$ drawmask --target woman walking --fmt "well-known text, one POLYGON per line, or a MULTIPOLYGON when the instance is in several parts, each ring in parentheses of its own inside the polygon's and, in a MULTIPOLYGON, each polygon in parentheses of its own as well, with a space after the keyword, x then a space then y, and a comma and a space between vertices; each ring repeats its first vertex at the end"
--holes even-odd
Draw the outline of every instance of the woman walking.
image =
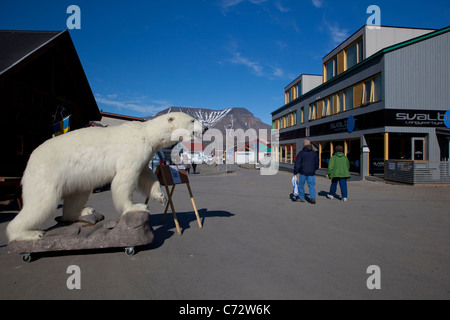
POLYGON ((329 194, 326 196, 330 199, 334 199, 336 195, 337 187, 338 183, 339 183, 342 195, 342 200, 347 202, 348 196, 347 181, 351 176, 349 172, 350 165, 348 159, 343 152, 344 151, 342 146, 338 145, 335 149, 335 153, 331 159, 330 159, 328 167, 327 178, 331 179, 332 181, 329 194))

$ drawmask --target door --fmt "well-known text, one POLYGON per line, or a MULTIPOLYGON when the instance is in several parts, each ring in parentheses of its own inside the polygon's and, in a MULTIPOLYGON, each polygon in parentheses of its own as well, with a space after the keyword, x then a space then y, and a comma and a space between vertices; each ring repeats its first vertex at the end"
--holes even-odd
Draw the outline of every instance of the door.
POLYGON ((425 138, 412 138, 412 160, 426 160, 425 153, 425 138))

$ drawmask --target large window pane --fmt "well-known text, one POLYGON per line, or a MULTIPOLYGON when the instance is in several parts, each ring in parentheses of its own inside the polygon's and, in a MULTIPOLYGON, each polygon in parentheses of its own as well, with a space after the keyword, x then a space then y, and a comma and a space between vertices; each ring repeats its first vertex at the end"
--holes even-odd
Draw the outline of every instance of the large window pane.
POLYGON ((335 76, 336 72, 335 73, 336 64, 335 62, 336 58, 331 60, 326 64, 327 81, 331 79, 335 76))
POLYGON ((368 103, 372 100, 370 100, 372 87, 372 80, 371 80, 364 83, 364 94, 363 103, 368 103))
POLYGON ((374 102, 383 100, 382 99, 382 85, 381 76, 379 76, 375 78, 374 81, 375 88, 373 89, 375 90, 374 95, 374 102))
POLYGON ((345 110, 349 110, 353 108, 353 87, 348 89, 345 92, 345 110))
POLYGON ((357 44, 354 44, 346 51, 347 55, 347 69, 349 69, 357 64, 358 62, 357 58, 358 56, 357 44))
POLYGON ((359 42, 358 40, 358 63, 363 61, 363 57, 364 57, 363 53, 364 51, 362 38, 359 42))
POLYGON ((342 91, 340 94, 339 92, 338 98, 339 102, 338 100, 338 112, 341 112, 345 110, 344 101, 344 94, 342 91))

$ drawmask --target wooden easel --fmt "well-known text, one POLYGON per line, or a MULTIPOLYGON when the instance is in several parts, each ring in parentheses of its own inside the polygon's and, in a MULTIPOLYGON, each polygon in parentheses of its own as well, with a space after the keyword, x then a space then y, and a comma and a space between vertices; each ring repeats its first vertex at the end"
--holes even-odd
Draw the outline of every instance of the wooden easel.
MULTIPOLYGON (((172 197, 174 193, 175 187, 178 184, 186 184, 190 197, 195 213, 199 227, 202 228, 200 217, 198 212, 190 186, 189 181, 186 170, 182 166, 181 168, 177 166, 160 165, 156 171, 156 175, 161 185, 164 185, 167 193, 168 199, 162 220, 163 224, 169 207, 170 206, 178 234, 181 236, 181 231, 174 207, 172 197), (169 192, 169 186, 172 186, 171 190, 169 192)), ((146 204, 148 204, 149 198, 146 199, 146 204)))

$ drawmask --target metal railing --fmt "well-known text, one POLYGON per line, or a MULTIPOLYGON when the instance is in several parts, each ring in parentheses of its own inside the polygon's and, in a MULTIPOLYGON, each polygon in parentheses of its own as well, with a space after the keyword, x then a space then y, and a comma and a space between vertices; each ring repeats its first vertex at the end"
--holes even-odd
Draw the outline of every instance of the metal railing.
POLYGON ((419 161, 393 160, 385 161, 385 180, 413 184, 450 184, 450 162, 441 162, 419 161))

